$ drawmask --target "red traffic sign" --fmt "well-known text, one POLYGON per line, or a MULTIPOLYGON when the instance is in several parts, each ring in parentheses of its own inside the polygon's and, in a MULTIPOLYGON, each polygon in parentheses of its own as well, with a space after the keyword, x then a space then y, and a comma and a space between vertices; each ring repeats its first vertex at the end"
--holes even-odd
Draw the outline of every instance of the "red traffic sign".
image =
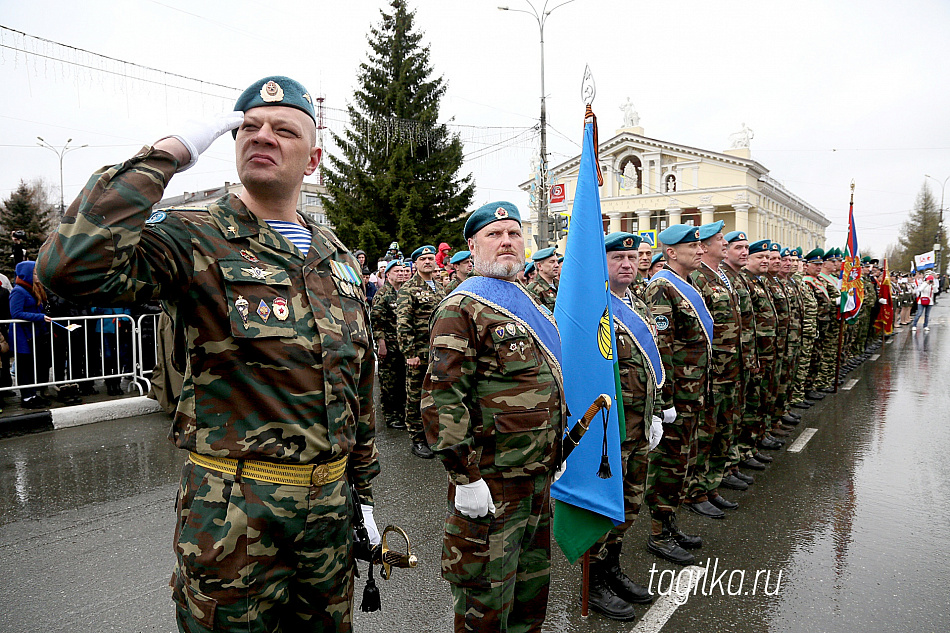
POLYGON ((550 194, 550 203, 564 203, 566 195, 565 190, 565 185, 561 184, 556 184, 551 187, 550 194))

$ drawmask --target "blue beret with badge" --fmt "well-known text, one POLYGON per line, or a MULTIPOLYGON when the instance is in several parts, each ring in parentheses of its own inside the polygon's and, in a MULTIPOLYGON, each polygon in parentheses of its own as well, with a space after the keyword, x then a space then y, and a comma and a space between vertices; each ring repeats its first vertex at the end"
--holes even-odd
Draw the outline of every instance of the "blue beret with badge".
POLYGON ((467 250, 463 250, 455 254, 450 260, 449 264, 455 265, 463 262, 471 257, 471 252, 467 250))
POLYGON ((770 245, 770 240, 760 240, 755 242, 754 242, 749 245, 749 254, 753 254, 761 252, 768 252, 770 245))
POLYGON ((667 228, 658 235, 658 240, 663 244, 667 246, 671 246, 684 243, 696 242, 700 240, 699 228, 693 226, 682 224, 677 224, 667 228))
POLYGON ((535 270, 535 265, 533 261, 530 261, 526 263, 524 270, 525 274, 529 274, 535 270))
POLYGON ((822 262, 824 255, 824 251, 820 248, 815 248, 807 253, 804 257, 806 262, 822 262))
POLYGON ((435 246, 431 245, 427 245, 417 248, 411 255, 411 259, 413 263, 420 257, 424 255, 436 255, 436 250, 435 246))
POLYGON ((724 237, 727 243, 732 243, 738 241, 748 240, 748 236, 746 232, 742 231, 734 231, 727 233, 724 237))
POLYGON ((539 262, 555 255, 555 247, 548 247, 537 251, 532 255, 531 259, 535 262, 539 262))
POLYGON ((475 235, 477 232, 489 224, 501 220, 515 220, 520 226, 522 223, 520 214, 516 206, 509 202, 501 201, 488 203, 482 206, 473 212, 466 221, 463 231, 463 238, 468 239, 475 235))
POLYGON ((781 254, 780 252, 782 258, 794 256, 794 252, 792 248, 787 247, 783 249, 782 248, 781 254))
MULTIPOLYGON (((297 109, 305 113, 316 123, 316 116, 311 95, 302 84, 285 76, 276 75, 263 78, 252 84, 240 95, 235 104, 234 111, 246 112, 252 108, 267 106, 283 106, 297 109)), ((237 128, 231 134, 236 138, 237 128)))
POLYGON ((781 253, 782 249, 781 245, 779 243, 773 242, 769 245, 769 250, 772 252, 781 253))
POLYGON ((388 275, 389 272, 395 267, 400 266, 404 266, 404 264, 401 260, 395 259, 388 263, 384 271, 384 275, 388 275))
POLYGON ((605 249, 607 252, 618 251, 632 251, 637 250, 642 240, 639 236, 631 233, 618 231, 611 233, 605 237, 605 249))
POLYGON ((793 249, 796 257, 798 258, 802 258, 803 254, 803 250, 800 246, 793 249))
POLYGON ((652 256, 650 267, 651 265, 651 267, 662 261, 664 256, 663 253, 658 253, 652 256))
POLYGON ((725 222, 721 220, 699 226, 699 230, 700 240, 705 240, 713 237, 717 234, 721 232, 725 222))

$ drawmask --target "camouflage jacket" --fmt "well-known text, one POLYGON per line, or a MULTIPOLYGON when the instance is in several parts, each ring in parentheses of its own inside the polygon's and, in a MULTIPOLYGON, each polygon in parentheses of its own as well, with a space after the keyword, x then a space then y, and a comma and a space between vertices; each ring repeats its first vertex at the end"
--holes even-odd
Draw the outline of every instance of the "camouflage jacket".
POLYGON ((725 261, 721 267, 735 290, 737 295, 740 314, 741 329, 740 336, 740 354, 742 358, 743 367, 746 372, 754 372, 759 368, 756 346, 755 319, 750 289, 747 280, 742 273, 731 268, 725 261))
POLYGON ((379 472, 372 393, 374 366, 368 310, 359 284, 358 263, 332 232, 302 216, 313 236, 306 258, 293 244, 251 213, 237 197, 230 194, 197 211, 167 210, 148 216, 179 164, 170 154, 149 147, 130 160, 96 173, 43 247, 36 266, 40 278, 60 295, 96 305, 131 304, 163 299, 188 343, 184 383, 170 438, 182 449, 219 457, 257 459, 299 464, 315 463, 349 454, 348 476, 366 502, 372 502, 370 480, 379 472))
POLYGON ((645 301, 646 292, 648 281, 638 272, 636 277, 632 284, 629 287, 629 292, 642 301, 645 301))
POLYGON ((398 290, 396 308, 396 331, 400 350, 406 358, 419 357, 424 365, 429 360, 429 329, 430 317, 445 294, 444 290, 438 280, 434 280, 436 290, 434 290, 416 273, 398 290))
POLYGON ((770 371, 770 363, 774 362, 776 353, 776 325, 777 319, 772 297, 761 277, 743 269, 742 273, 750 291, 754 314, 756 338, 756 350, 761 371, 770 371))
POLYGON ((712 344, 711 378, 713 385, 735 382, 740 374, 741 318, 736 291, 730 280, 728 287, 719 274, 704 262, 699 269, 690 275, 693 284, 702 296, 707 307, 714 320, 714 334, 712 344))
POLYGON ((802 299, 802 337, 814 339, 818 336, 818 302, 815 296, 815 291, 813 285, 805 281, 805 277, 801 275, 794 275, 793 278, 797 283, 802 299))
POLYGON ((869 317, 874 315, 877 310, 878 300, 879 296, 878 285, 869 275, 864 275, 863 279, 864 285, 864 297, 862 307, 862 311, 867 307, 869 317))
POLYGON ((666 381, 662 389, 663 409, 675 406, 678 412, 696 413, 702 411, 709 385, 710 344, 697 313, 669 280, 654 277, 647 289, 647 304, 651 309, 657 328, 657 342, 666 373, 666 381))
POLYGON ((762 276, 762 280, 768 290, 771 294, 776 316, 776 348, 778 353, 782 354, 786 350, 788 339, 788 334, 790 323, 790 304, 784 288, 777 274, 767 274, 762 276))
POLYGON ((818 277, 818 281, 824 284, 826 290, 830 300, 829 311, 829 319, 832 321, 838 321, 840 313, 840 289, 837 284, 837 280, 833 277, 822 272, 818 277))
POLYGON ((557 295, 557 288, 546 281, 538 274, 533 282, 527 285, 527 290, 534 296, 538 303, 545 307, 553 313, 555 308, 555 304, 557 295))
POLYGON ((485 476, 511 477, 544 474, 556 466, 560 459, 560 442, 567 419, 566 403, 563 396, 561 368, 547 356, 528 329, 515 319, 469 296, 455 295, 442 301, 432 319, 431 344, 432 355, 423 387, 422 416, 428 441, 442 461, 453 483, 466 484, 485 476))
MULTIPOLYGON (((618 319, 614 319, 617 344, 621 391, 623 399, 623 409, 628 438, 632 436, 635 429, 640 425, 644 432, 643 437, 648 437, 649 426, 652 422, 652 416, 662 414, 662 401, 652 372, 648 367, 649 362, 635 342, 633 335, 618 319)), ((628 305, 646 320, 655 339, 657 334, 653 316, 648 306, 636 296, 628 292, 628 305)))
POLYGON ((803 277, 804 281, 811 289, 817 305, 816 318, 820 327, 826 327, 833 317, 832 308, 832 300, 829 294, 827 285, 818 277, 807 275, 803 277))
POLYGON ((789 304, 790 317, 789 326, 789 342, 796 344, 800 342, 802 330, 803 306, 803 301, 798 284, 790 277, 781 276, 777 277, 784 288, 789 304))
POLYGON ((381 338, 385 340, 387 347, 398 346, 397 340, 396 323, 397 290, 393 285, 387 282, 379 292, 373 298, 371 313, 374 336, 377 340, 381 338))

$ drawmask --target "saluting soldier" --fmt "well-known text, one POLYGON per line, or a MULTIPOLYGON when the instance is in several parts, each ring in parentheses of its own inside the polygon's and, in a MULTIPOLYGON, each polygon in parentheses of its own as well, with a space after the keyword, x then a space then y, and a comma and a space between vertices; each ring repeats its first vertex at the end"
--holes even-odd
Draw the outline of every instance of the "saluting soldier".
POLYGON ((702 250, 698 228, 680 224, 665 229, 658 237, 662 245, 667 264, 651 278, 647 291, 647 303, 653 314, 666 380, 662 388, 663 434, 658 446, 650 455, 646 486, 646 500, 651 513, 651 534, 648 538, 647 550, 672 562, 685 565, 695 562, 695 557, 685 549, 702 547, 702 538, 681 532, 677 527, 675 514, 683 500, 691 474, 695 466, 697 429, 709 392, 708 373, 713 332, 713 320, 700 295, 689 280, 690 273, 698 269, 701 263, 702 250))
POLYGON ((703 249, 701 266, 689 276, 713 318, 712 354, 710 368, 711 396, 700 416, 697 433, 697 456, 695 470, 688 487, 685 503, 687 508, 702 516, 719 519, 725 516, 723 511, 737 508, 738 504, 721 496, 718 489, 724 474, 741 410, 738 399, 738 384, 740 380, 740 340, 741 318, 735 289, 720 267, 728 249, 722 231, 724 222, 720 220, 700 227, 699 233, 703 249))
POLYGON ((446 285, 445 290, 446 295, 452 292, 457 286, 468 278, 472 274, 473 264, 471 256, 471 251, 464 250, 457 253, 451 258, 449 263, 455 267, 455 278, 446 285))
POLYGON ((442 553, 442 577, 451 584, 455 616, 454 631, 540 632, 545 616, 550 583, 551 481, 561 459, 560 443, 567 417, 560 360, 560 339, 552 316, 540 307, 515 279, 524 262, 524 241, 518 209, 508 202, 494 202, 481 207, 470 215, 463 229, 477 272, 439 305, 433 317, 431 336, 432 360, 426 377, 423 415, 427 436, 449 474, 448 507, 442 553))
POLYGON ((429 318, 445 294, 442 286, 436 278, 436 248, 430 244, 415 249, 411 256, 416 272, 400 289, 397 295, 397 333, 400 349, 406 360, 407 372, 406 425, 411 437, 411 452, 419 458, 432 459, 434 454, 426 442, 421 415, 421 403, 423 384, 429 361, 429 318))
POLYGON ((387 427, 397 429, 405 429, 406 401, 406 361, 399 347, 396 329, 396 311, 398 290, 403 286, 408 269, 401 260, 395 259, 386 264, 383 275, 384 286, 373 298, 371 316, 379 361, 379 371, 381 394, 381 402, 387 427))
POLYGON ((303 178, 316 170, 320 159, 312 97, 301 84, 285 76, 269 76, 254 83, 237 98, 235 111, 160 140, 123 163, 101 170, 88 184, 40 253, 37 269, 42 282, 64 296, 98 305, 135 304, 162 299, 187 342, 184 383, 170 438, 188 453, 177 498, 176 567, 171 583, 179 630, 190 632, 225 631, 350 631, 353 582, 353 511, 350 486, 354 486, 373 540, 380 542, 372 513, 371 481, 379 472, 373 403, 374 359, 368 314, 357 261, 330 230, 296 211, 303 178), (229 131, 235 136, 237 171, 245 190, 240 195, 228 194, 203 209, 150 211, 176 173, 191 167, 216 138, 229 131))
POLYGON ((532 261, 535 265, 536 275, 534 279, 527 287, 528 291, 533 294, 538 302, 553 313, 557 295, 557 284, 560 273, 560 261, 553 246, 535 252, 532 256, 532 261))
POLYGON ((605 237, 608 277, 611 296, 611 311, 614 318, 626 438, 621 443, 625 522, 614 527, 591 548, 589 605, 594 609, 615 620, 628 621, 635 618, 634 604, 651 602, 652 596, 647 588, 635 583, 624 573, 620 564, 623 536, 638 515, 643 499, 649 451, 662 435, 661 399, 657 390, 663 381, 664 371, 656 341, 655 325, 652 314, 644 302, 632 293, 632 284, 639 276, 637 269, 639 236, 624 232, 614 232, 605 237))

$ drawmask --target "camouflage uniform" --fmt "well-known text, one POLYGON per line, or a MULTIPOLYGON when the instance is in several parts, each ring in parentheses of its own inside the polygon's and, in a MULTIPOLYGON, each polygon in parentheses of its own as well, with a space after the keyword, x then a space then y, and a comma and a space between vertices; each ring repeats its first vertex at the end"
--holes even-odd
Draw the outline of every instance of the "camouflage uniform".
POLYGON ((813 278, 795 274, 792 280, 797 283, 799 292, 802 299, 802 321, 801 342, 799 356, 795 368, 791 402, 802 402, 805 398, 805 393, 811 390, 811 380, 809 372, 815 341, 818 336, 818 304, 815 294, 814 286, 808 280, 813 278))
POLYGON ((347 456, 346 478, 320 486, 271 485, 246 477, 223 475, 188 462, 183 469, 176 530, 177 565, 171 583, 182 630, 273 630, 282 625, 292 630, 349 631, 352 590, 351 515, 348 486, 354 484, 362 503, 373 504, 370 481, 378 472, 372 393, 374 366, 367 309, 358 280, 358 263, 330 231, 299 215, 314 235, 307 256, 252 213, 232 194, 199 211, 166 210, 145 221, 179 164, 169 153, 147 148, 130 160, 96 173, 41 251, 36 268, 44 282, 60 294, 100 305, 135 304, 161 298, 184 329, 187 351, 184 384, 170 437, 179 447, 200 455, 292 465, 315 465, 347 456))
POLYGON ((811 289, 817 305, 816 318, 818 332, 813 347, 808 373, 808 379, 804 386, 806 392, 825 387, 821 379, 821 370, 822 356, 825 351, 825 347, 831 338, 835 338, 836 344, 837 329, 833 328, 835 307, 829 294, 827 286, 819 275, 819 277, 805 276, 804 279, 811 289))
POLYGON ((864 287, 864 296, 856 326, 856 332, 851 351, 853 355, 861 355, 865 353, 868 338, 873 326, 873 317, 877 307, 878 296, 877 285, 869 275, 864 275, 863 279, 864 287))
POLYGON ((699 269, 691 274, 691 280, 701 295, 714 321, 710 374, 711 396, 699 421, 697 436, 697 457, 695 471, 689 483, 687 495, 692 502, 706 501, 709 494, 718 488, 728 461, 741 410, 738 399, 738 385, 740 378, 740 338, 741 318, 736 291, 731 282, 704 262, 699 269))
POLYGON ((799 287, 792 278, 779 276, 778 280, 784 288, 788 300, 790 313, 786 351, 786 361, 781 378, 782 385, 781 398, 777 405, 776 416, 780 418, 789 412, 789 406, 793 400, 794 381, 801 349, 803 320, 803 300, 799 287))
POLYGON ((555 304, 557 295, 557 287, 550 284, 542 278, 540 274, 537 274, 534 281, 527 285, 527 289, 535 298, 539 304, 545 307, 553 313, 555 308, 555 304))
POLYGON ((744 460, 755 454, 757 441, 763 437, 766 429, 765 413, 763 408, 769 401, 766 391, 770 387, 771 381, 770 375, 774 367, 776 358, 776 312, 772 297, 761 277, 743 269, 742 273, 749 289, 754 312, 756 353, 759 369, 756 374, 752 375, 746 389, 746 399, 741 430, 738 438, 740 455, 744 460))
POLYGON ((636 277, 629 287, 629 291, 636 297, 642 301, 645 301, 646 293, 648 282, 638 271, 636 277))
MULTIPOLYGON (((652 372, 648 367, 649 360, 644 356, 635 342, 634 338, 620 320, 614 319, 626 437, 621 443, 621 455, 623 467, 625 522, 614 527, 591 548, 591 556, 604 561, 610 548, 620 546, 624 534, 639 513, 643 500, 649 453, 649 429, 654 415, 661 416, 661 401, 652 372)), ((625 302, 646 320, 655 338, 656 330, 651 311, 642 300, 628 292, 625 302)))
POLYGON ((431 336, 432 358, 426 378, 422 412, 427 438, 449 474, 448 506, 442 556, 442 576, 450 583, 454 601, 456 631, 540 631, 545 616, 550 578, 550 486, 554 469, 560 460, 560 440, 567 419, 560 366, 549 358, 522 323, 472 297, 457 294, 440 303, 433 317, 431 336), (486 481, 497 511, 482 518, 469 518, 454 508, 455 487, 481 479, 486 481))
POLYGON ((789 298, 777 274, 767 274, 761 278, 771 295, 776 315, 775 360, 770 366, 768 374, 769 380, 761 411, 766 420, 766 430, 770 429, 775 418, 781 417, 781 411, 784 405, 787 384, 784 380, 789 361, 788 354, 788 337, 791 319, 791 311, 789 298))
POLYGON ((836 372, 837 362, 837 351, 840 325, 838 317, 840 300, 840 291, 832 278, 822 273, 818 279, 824 284, 830 300, 828 320, 826 329, 822 338, 817 388, 832 389, 836 384, 838 377, 836 372))
POLYGON ((387 355, 379 361, 379 378, 381 390, 381 404, 388 425, 404 422, 406 411, 406 368, 405 358, 400 350, 396 330, 396 313, 397 291, 393 285, 387 282, 381 291, 374 295, 371 312, 373 329, 376 340, 385 339, 387 355))
POLYGON ((422 439, 423 431, 421 415, 421 403, 423 384, 429 361, 429 331, 430 317, 445 294, 438 280, 433 276, 435 287, 434 291, 429 284, 417 272, 397 291, 396 328, 400 351, 406 359, 417 357, 421 360, 417 367, 407 367, 407 390, 405 419, 408 431, 415 438, 422 439))
POLYGON ((695 465, 697 427, 709 389, 708 374, 710 359, 710 345, 696 312, 668 280, 654 276, 647 289, 647 302, 657 324, 657 340, 666 375, 666 381, 662 389, 662 410, 675 407, 678 415, 674 423, 663 423, 663 437, 655 450, 650 453, 646 485, 646 502, 655 521, 675 513, 683 500, 688 482, 695 465))
POLYGON ((740 314, 741 327, 740 334, 740 355, 741 359, 740 376, 737 386, 737 405, 739 409, 738 417, 729 456, 728 466, 735 466, 742 459, 740 453, 740 439, 743 434, 744 414, 746 403, 746 391, 759 369, 756 341, 755 316, 753 308, 751 291, 746 278, 741 271, 736 271, 724 262, 721 268, 726 275, 736 292, 740 314))

